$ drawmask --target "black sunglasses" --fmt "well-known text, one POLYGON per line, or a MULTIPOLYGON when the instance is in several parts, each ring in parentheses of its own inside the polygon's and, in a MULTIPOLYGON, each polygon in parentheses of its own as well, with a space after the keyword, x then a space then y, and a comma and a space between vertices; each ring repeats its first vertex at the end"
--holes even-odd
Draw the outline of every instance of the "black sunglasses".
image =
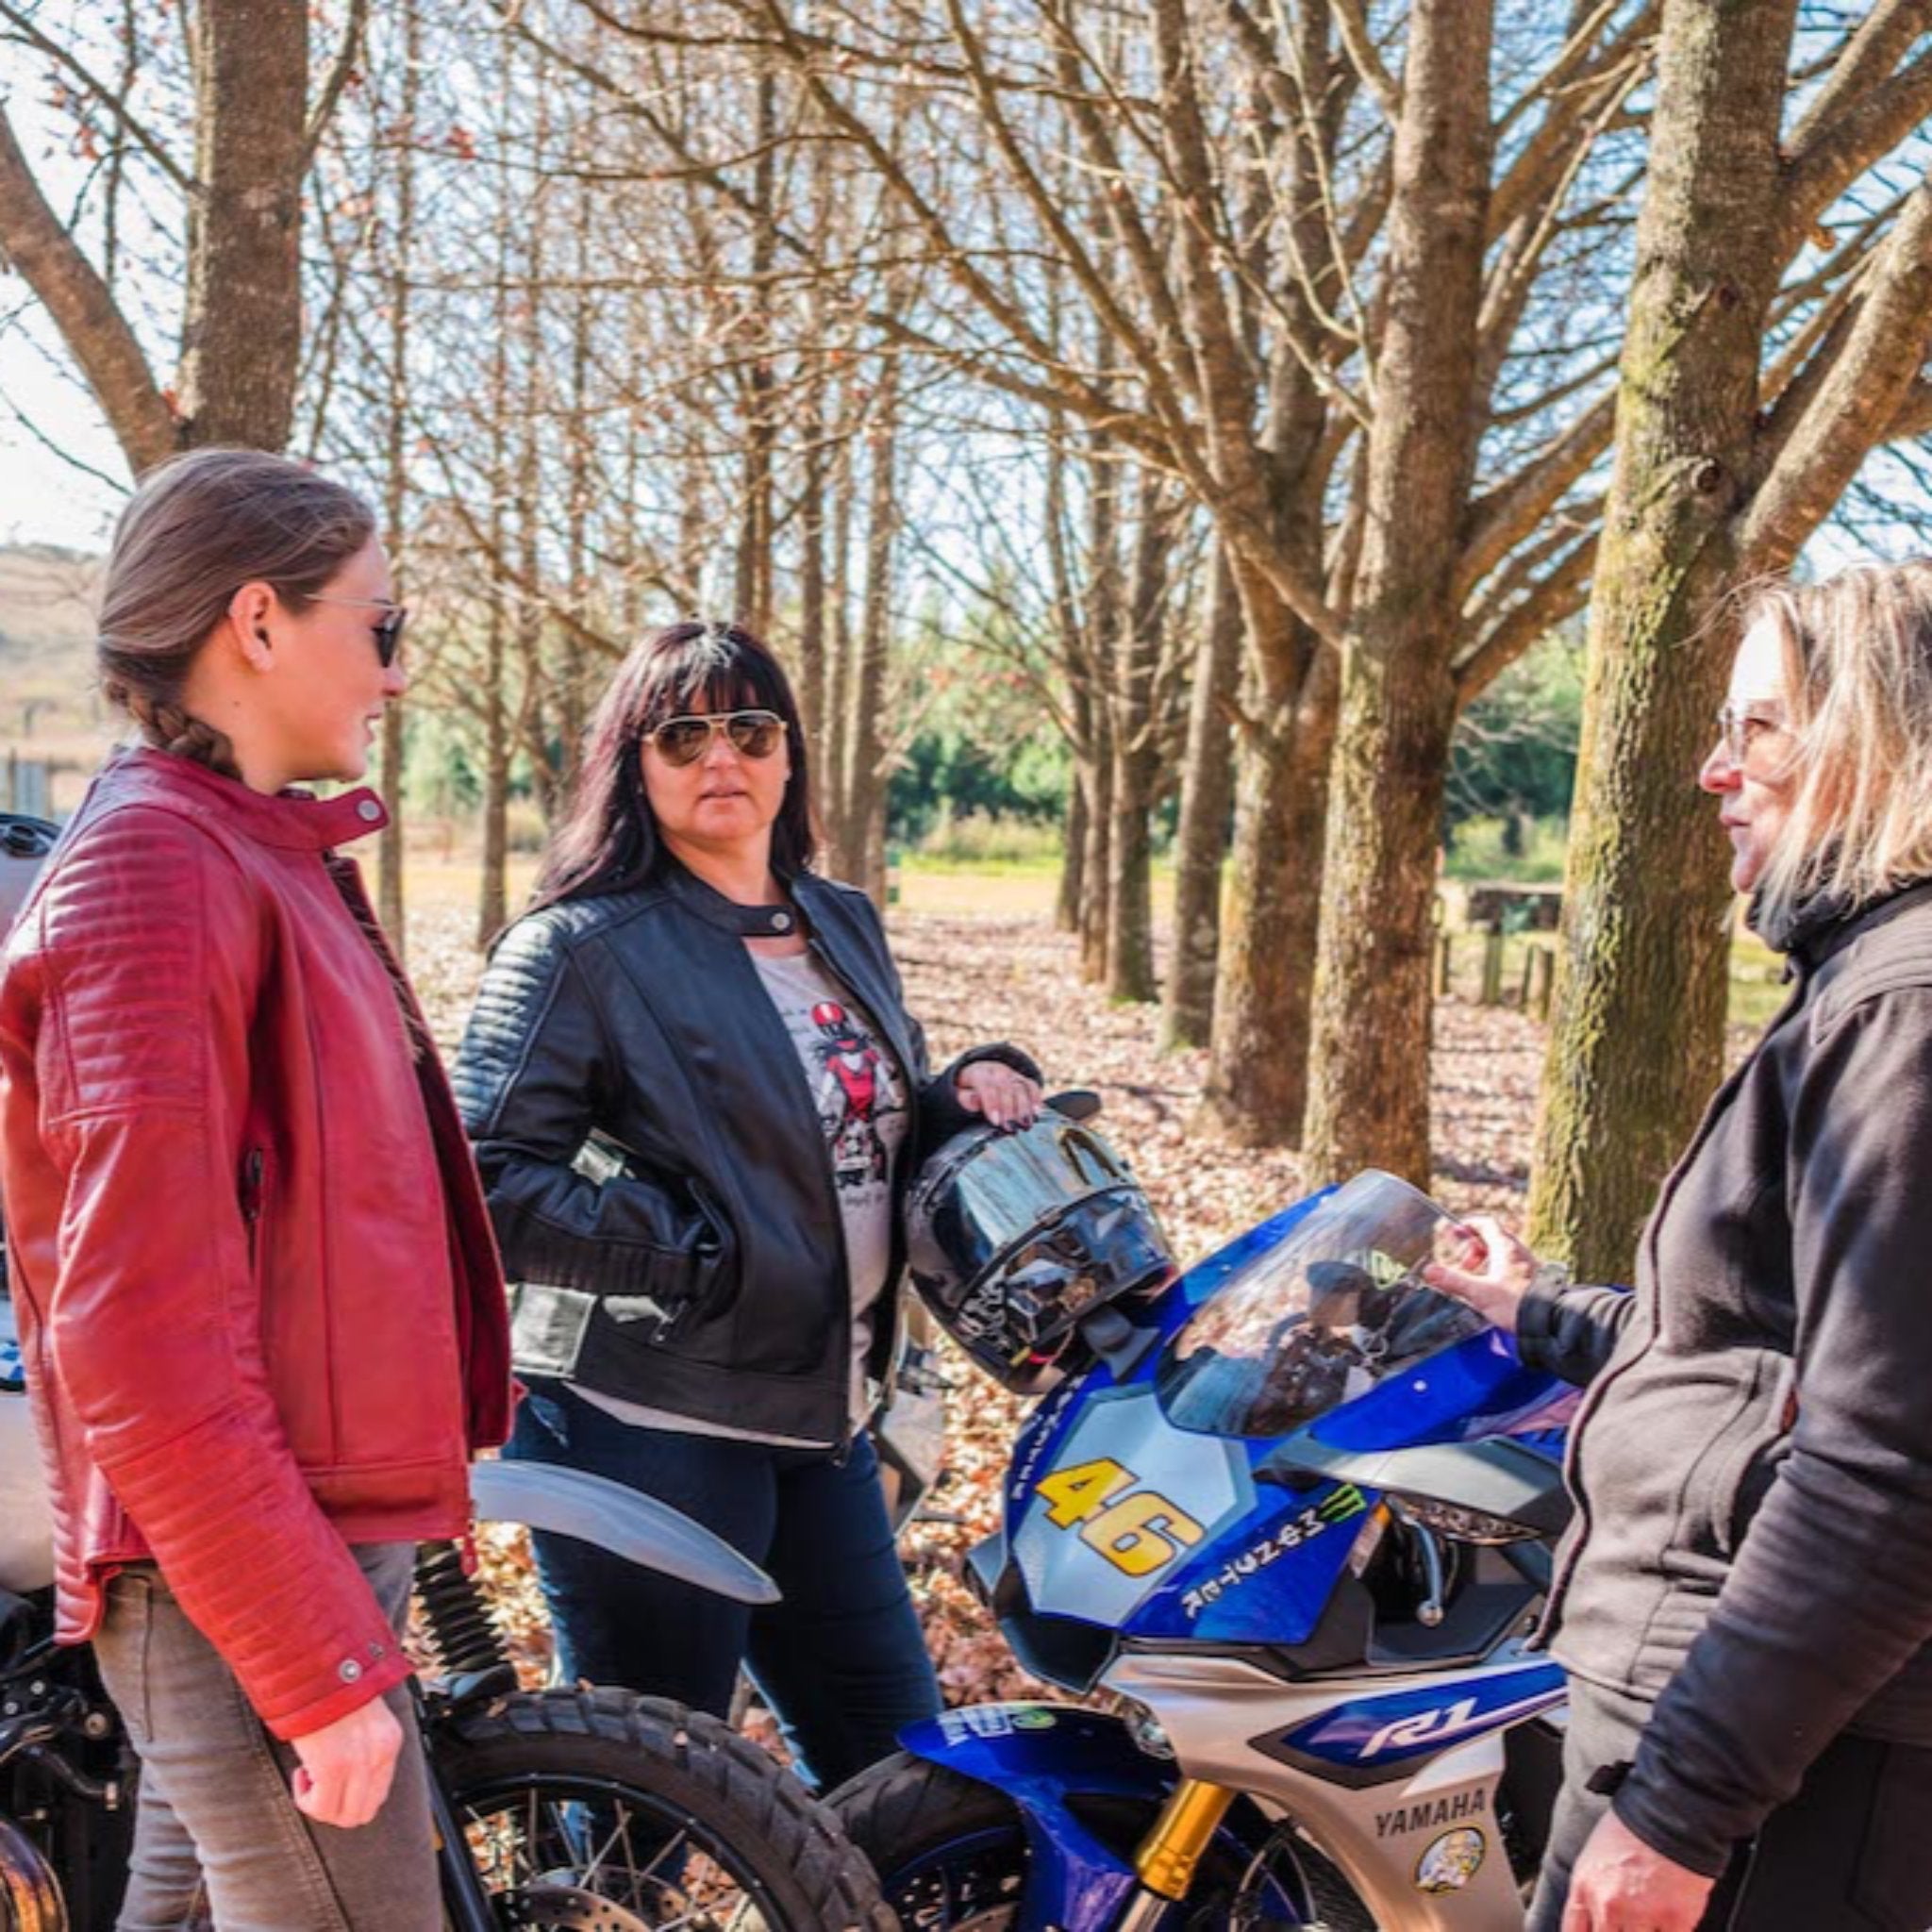
POLYGON ((385 670, 391 667, 399 655, 402 639, 408 614, 407 607, 391 604, 385 600, 356 598, 312 593, 309 601, 379 609, 387 613, 372 629, 380 666, 385 670))
POLYGON ((720 714, 691 714, 670 718, 643 735, 669 765, 679 767, 692 765, 708 752, 715 734, 722 732, 736 752, 749 758, 764 759, 775 753, 787 731, 786 720, 767 708, 746 708, 720 714))

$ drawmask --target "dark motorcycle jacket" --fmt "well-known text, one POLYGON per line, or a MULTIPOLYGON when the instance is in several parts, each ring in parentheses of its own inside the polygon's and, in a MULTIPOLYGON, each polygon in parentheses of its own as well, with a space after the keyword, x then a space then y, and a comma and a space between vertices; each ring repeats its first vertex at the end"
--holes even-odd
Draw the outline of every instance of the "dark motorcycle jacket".
MULTIPOLYGON (((969 1122, 952 1082, 974 1059, 997 1059, 1038 1078, 1029 1057, 1007 1044, 977 1047, 932 1075, 922 1030, 908 1013, 879 915, 862 891, 805 874, 790 882, 795 911, 738 906, 671 862, 644 887, 556 905, 519 920, 496 945, 454 1073, 511 1283, 515 1367, 691 1419, 830 1445, 849 1433, 852 1317, 843 1229, 820 1120, 795 1051, 743 941, 781 934, 801 915, 811 948, 871 1016, 916 1098, 916 1120, 892 1174, 896 1208, 922 1152, 969 1122)), ((892 1310, 904 1250, 896 1211, 891 1273, 880 1299, 871 1365, 881 1380, 895 1342, 892 1310)))
POLYGON ((1796 988, 1749 1058, 1720 1089, 1642 1233, 1635 1294, 1599 1288, 1532 1288, 1518 1316, 1523 1357, 1589 1388, 1571 1439, 1571 1484, 1577 1505, 1546 1619, 1556 1655, 1574 1675, 1656 1703, 1615 1809, 1643 1840, 1686 1867, 1714 1875, 1772 1810, 1793 1796, 1808 1764, 1842 1731, 1932 1746, 1932 885, 1916 886, 1850 916, 1820 908, 1791 931, 1765 936, 1790 955, 1796 988))

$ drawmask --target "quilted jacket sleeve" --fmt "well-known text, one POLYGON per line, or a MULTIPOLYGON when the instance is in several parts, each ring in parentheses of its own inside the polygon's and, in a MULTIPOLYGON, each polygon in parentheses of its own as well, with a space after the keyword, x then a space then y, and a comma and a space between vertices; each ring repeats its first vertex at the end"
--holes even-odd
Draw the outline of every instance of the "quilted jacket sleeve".
POLYGON ((127 811, 102 821, 64 856, 39 906, 37 1068, 42 1142, 62 1180, 51 1288, 37 1284, 52 1371, 81 1428, 89 1456, 144 1540, 187 1614, 219 1649, 262 1720, 283 1739, 299 1738, 345 1715, 408 1674, 407 1659, 348 1547, 316 1505, 286 1439, 258 1350, 259 1293, 237 1188, 250 1085, 247 1049, 261 941, 250 893, 227 857, 192 824, 167 811, 127 811))
POLYGON ((578 1164, 592 1132, 608 1113, 602 1101, 620 1075, 591 993, 564 937, 540 913, 518 922, 498 944, 485 975, 454 1073, 458 1102, 482 1173, 506 1268, 511 1278, 592 1292, 648 1295, 668 1309, 704 1291, 711 1273, 726 1263, 724 1237, 685 1182, 641 1172, 627 1159, 615 1172, 587 1173, 578 1164))

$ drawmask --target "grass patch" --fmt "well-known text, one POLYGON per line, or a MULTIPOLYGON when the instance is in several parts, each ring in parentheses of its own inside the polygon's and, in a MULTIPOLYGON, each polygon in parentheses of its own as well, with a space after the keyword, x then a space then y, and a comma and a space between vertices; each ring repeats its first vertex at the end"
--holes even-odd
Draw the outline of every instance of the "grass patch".
POLYGON ((1524 822, 1521 826, 1521 851, 1510 852, 1507 842, 1508 826, 1499 818, 1469 819, 1458 825, 1445 855, 1444 873, 1453 879, 1477 881, 1509 881, 1538 884, 1562 881, 1568 821, 1558 816, 1524 822))

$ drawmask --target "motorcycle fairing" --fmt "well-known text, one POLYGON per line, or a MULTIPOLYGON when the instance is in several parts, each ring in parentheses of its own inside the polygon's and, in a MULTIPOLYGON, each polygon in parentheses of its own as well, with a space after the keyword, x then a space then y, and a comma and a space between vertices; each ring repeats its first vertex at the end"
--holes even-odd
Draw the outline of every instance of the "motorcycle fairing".
POLYGON ((1254 1740, 1257 1750, 1329 1782, 1356 1789, 1407 1778, 1420 1763, 1451 1748, 1525 1721, 1564 1702, 1567 1693, 1564 1672, 1549 1657, 1534 1654, 1513 1663, 1436 1679, 1425 1685, 1357 1696, 1275 1735, 1254 1740))
MULTIPOLYGON (((1144 1753, 1121 1720, 1070 1705, 1003 1703, 953 1710, 901 1732, 899 1742, 908 1753, 994 1789, 1017 1807, 1029 1855, 1015 1932, 1107 1932, 1140 1882, 1130 1861, 1095 1836, 1071 1807, 1084 1797, 1122 1797, 1155 1808, 1164 1802, 1177 1779, 1173 1762, 1144 1753)), ((1290 1927, 1306 1922, 1298 1908, 1277 1892, 1271 1902, 1269 1924, 1290 1927)))
MULTIPOLYGON (((1274 1216, 1186 1273, 1144 1315, 1160 1336, 1121 1379, 1103 1362, 1054 1392, 1023 1427, 1006 1493, 1005 1550, 1024 1584, 1024 1613, 1086 1624, 1130 1640, 1292 1645, 1307 1641, 1321 1619, 1375 1494, 1342 1481, 1273 1481, 1298 1435, 1348 1450, 1467 1441, 1506 1432, 1541 1435, 1564 1407, 1548 1376, 1524 1368, 1509 1341, 1493 1332, 1469 1338, 1286 1438, 1241 1438, 1182 1428, 1168 1419, 1156 1388, 1167 1344, 1237 1272, 1251 1266, 1286 1239, 1326 1195, 1317 1195, 1274 1216), (1124 1569, 1108 1539, 1057 1521, 1051 1486, 1112 1467, 1120 1477, 1108 1499, 1141 1506, 1139 1523, 1153 1533, 1129 1541, 1138 1567, 1124 1569)), ((1018 1621, 1011 1601, 1003 1605, 1010 1634, 1018 1621)))

